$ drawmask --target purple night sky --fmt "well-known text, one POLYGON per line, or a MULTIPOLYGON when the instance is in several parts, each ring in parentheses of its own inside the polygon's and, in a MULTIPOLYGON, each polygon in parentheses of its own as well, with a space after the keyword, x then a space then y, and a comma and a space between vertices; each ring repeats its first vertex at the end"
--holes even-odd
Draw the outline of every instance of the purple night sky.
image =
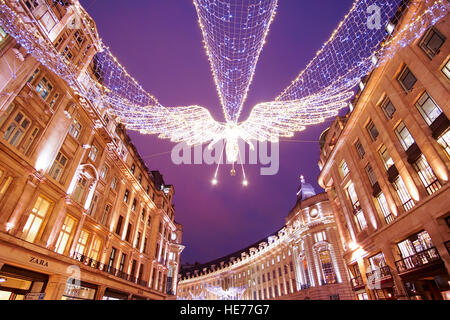
MULTIPOLYGON (((286 216, 295 203, 301 173, 319 192, 324 191, 317 185, 319 150, 318 137, 329 126, 329 122, 308 128, 291 139, 280 143, 280 170, 276 176, 260 176, 260 165, 245 167, 250 186, 243 188, 240 166, 236 178, 229 175, 230 165, 221 166, 219 173, 219 184, 214 187, 210 183, 217 166, 195 165, 174 165, 171 160, 170 152, 174 144, 153 136, 144 136, 128 131, 130 136, 150 170, 158 170, 163 174, 165 182, 175 186, 176 221, 182 224, 184 229, 183 244, 187 247, 182 254, 182 262, 205 262, 221 257, 245 247, 271 234, 284 225, 286 216)), ((82 4, 95 20, 102 39, 134 78, 164 106, 197 105, 207 107, 216 120, 223 122, 224 118, 206 54, 195 9, 191 0, 80 0, 82 4)), ((291 82, 313 57, 351 7, 353 0, 280 0, 277 13, 258 63, 253 81, 240 120, 245 120, 256 103, 273 100, 291 82)))

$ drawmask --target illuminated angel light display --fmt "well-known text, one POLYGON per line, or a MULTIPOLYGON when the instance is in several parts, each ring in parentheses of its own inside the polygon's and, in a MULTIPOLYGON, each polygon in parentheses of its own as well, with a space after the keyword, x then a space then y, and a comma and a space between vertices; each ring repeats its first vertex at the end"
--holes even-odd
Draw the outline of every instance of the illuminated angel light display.
MULTIPOLYGON (((273 101, 256 104, 245 121, 239 123, 239 116, 244 105, 269 28, 274 19, 278 4, 278 0, 193 0, 197 12, 207 54, 224 113, 225 121, 217 122, 206 108, 200 106, 164 107, 133 78, 117 60, 106 45, 96 36, 93 22, 77 0, 73 0, 69 9, 81 22, 78 27, 85 34, 95 39, 94 45, 97 53, 93 56, 91 68, 84 68, 69 63, 61 50, 57 50, 50 39, 41 36, 38 31, 38 22, 25 18, 19 2, 0 0, 0 25, 23 47, 40 62, 66 81, 81 96, 100 109, 104 108, 128 129, 138 131, 143 134, 154 134, 174 142, 185 142, 189 145, 212 144, 224 139, 227 161, 234 164, 239 158, 238 140, 243 139, 252 147, 252 141, 278 142, 280 137, 292 137, 295 132, 303 131, 307 126, 323 122, 328 118, 336 116, 354 94, 354 89, 363 77, 392 57, 398 50, 421 36, 429 25, 434 24, 448 14, 450 7, 448 0, 412 0, 408 2, 401 0, 356 0, 349 12, 298 77, 273 101), (392 33, 402 8, 412 8, 406 24, 392 33), (417 11, 422 4, 426 9, 423 13, 417 11), (378 13, 374 21, 369 20, 378 13)), ((92 54, 89 47, 83 53, 88 60, 92 54)), ((73 40, 67 44, 69 48, 76 45, 73 40)), ((212 184, 217 183, 217 172, 212 184)))

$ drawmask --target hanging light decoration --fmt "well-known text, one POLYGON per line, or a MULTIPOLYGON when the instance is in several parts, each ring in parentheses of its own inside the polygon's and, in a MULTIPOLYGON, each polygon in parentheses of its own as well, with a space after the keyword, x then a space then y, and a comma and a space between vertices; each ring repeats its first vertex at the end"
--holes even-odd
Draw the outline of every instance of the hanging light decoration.
MULTIPOLYGON (((77 0, 73 0, 67 10, 79 21, 78 26, 83 33, 93 39, 94 55, 91 46, 87 46, 81 54, 87 61, 92 61, 89 69, 69 62, 62 49, 57 49, 51 40, 40 32, 38 22, 27 16, 19 2, 0 0, 0 26, 13 37, 30 54, 49 69, 65 80, 70 87, 92 105, 99 109, 105 109, 127 128, 145 134, 155 134, 162 138, 194 145, 208 143, 210 148, 215 143, 225 139, 226 160, 234 165, 239 157, 238 140, 242 139, 253 148, 252 141, 278 142, 280 137, 289 137, 311 125, 323 122, 328 118, 336 116, 354 94, 354 90, 364 76, 393 57, 396 52, 421 36, 427 28, 446 16, 450 8, 448 0, 414 0, 407 2, 400 0, 356 0, 349 12, 298 77, 273 101, 256 104, 245 121, 239 123, 239 117, 256 70, 256 66, 277 9, 278 0, 193 0, 203 35, 205 48, 224 113, 225 122, 217 122, 206 108, 200 106, 164 107, 131 76, 98 36, 95 30, 95 24, 77 0), (368 28, 368 8, 375 6, 379 7, 381 28, 368 28), (412 10, 408 15, 408 21, 394 32, 385 27, 388 23, 394 30, 399 7, 412 10)), ((67 50, 76 46, 76 39, 67 42, 67 50)), ((212 184, 217 184, 217 172, 212 184)))

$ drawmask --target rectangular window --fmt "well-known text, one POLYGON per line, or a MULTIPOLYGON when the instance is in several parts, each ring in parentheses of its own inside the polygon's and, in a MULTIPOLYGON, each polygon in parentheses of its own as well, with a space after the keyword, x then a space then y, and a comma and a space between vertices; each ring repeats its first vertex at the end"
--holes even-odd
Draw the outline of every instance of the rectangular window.
POLYGON ((3 28, 0 27, 0 45, 2 45, 5 41, 6 40, 8 35, 3 28))
POLYGON ((441 185, 438 179, 431 168, 423 154, 413 163, 413 167, 418 174, 421 180, 427 191, 430 195, 434 193, 440 189, 441 185))
POLYGON ((125 263, 127 255, 123 253, 122 254, 119 267, 119 272, 123 272, 125 265, 125 263))
POLYGON ((386 98, 381 105, 381 107, 385 115, 388 119, 392 119, 394 114, 396 111, 396 109, 392 103, 388 98, 386 98))
POLYGON ((442 71, 450 81, 450 59, 449 59, 442 69, 442 71))
POLYGON ((19 112, 14 118, 11 122, 7 128, 3 137, 3 139, 9 142, 12 146, 17 147, 30 126, 31 122, 23 113, 19 112))
POLYGON ((111 184, 111 189, 115 191, 117 186, 117 183, 118 181, 116 177, 113 177, 111 184))
POLYGON ((387 149, 384 145, 382 145, 378 152, 379 152, 381 158, 384 165, 387 171, 393 164, 394 166, 394 162, 391 157, 387 149))
POLYGON ((339 167, 339 171, 342 178, 346 177, 349 172, 348 166, 346 162, 346 161, 343 160, 340 165, 339 167))
POLYGON ((143 251, 143 253, 146 253, 148 239, 146 237, 144 240, 143 251))
POLYGON ((75 188, 73 193, 72 194, 73 199, 80 204, 83 199, 86 189, 87 185, 87 179, 84 177, 80 177, 75 188))
POLYGON ((136 241, 135 246, 139 251, 140 247, 141 237, 141 232, 138 232, 137 238, 136 241))
POLYGON ((400 74, 398 78, 397 78, 400 84, 404 89, 407 92, 411 91, 413 87, 417 81, 417 79, 407 66, 405 66, 400 74))
POLYGON ((365 155, 365 150, 363 146, 359 140, 355 143, 355 147, 360 158, 361 159, 363 159, 365 155))
POLYGON ((404 185, 403 179, 399 175, 396 180, 392 183, 395 190, 396 190, 403 207, 405 211, 409 211, 411 209, 415 206, 415 204, 410 195, 405 184, 404 185))
POLYGON ((352 205, 354 217, 361 231, 365 230, 367 227, 367 223, 363 212, 361 208, 359 200, 356 193, 355 188, 353 183, 351 183, 349 187, 347 189, 347 193, 352 205))
MULTIPOLYGON (((325 241, 327 240, 325 231, 320 231, 322 232, 316 232, 314 235, 314 243, 316 243, 320 242, 325 241)), ((286 266, 285 266, 286 268, 288 267, 286 266)))
POLYGON ((102 169, 100 174, 100 178, 103 180, 106 180, 109 169, 105 164, 102 169))
POLYGON ((50 202, 39 196, 30 214, 23 230, 23 237, 26 241, 31 242, 35 241, 46 217, 49 211, 51 206, 50 202))
POLYGON ((92 217, 95 215, 95 212, 97 208, 98 199, 98 195, 94 195, 91 202, 88 212, 88 215, 92 217))
POLYGON ((51 168, 50 167, 49 175, 55 180, 59 182, 63 174, 64 170, 65 167, 67 163, 67 159, 65 155, 60 152, 59 152, 51 168))
POLYGON ((379 135, 379 133, 377 129, 372 121, 373 120, 370 120, 366 127, 367 132, 368 131, 370 138, 371 136, 372 141, 376 141, 376 140, 379 135))
POLYGON ((39 6, 39 4, 38 0, 25 0, 25 4, 29 10, 33 11, 33 10, 39 6))
POLYGON ((94 162, 96 161, 99 149, 98 151, 98 148, 94 145, 92 145, 92 146, 89 153, 89 158, 94 162))
POLYGON ((128 226, 126 234, 125 241, 129 242, 131 233, 132 225, 133 224, 129 223, 128 226))
POLYGON ((80 123, 77 119, 74 119, 70 127, 69 132, 69 133, 73 138, 78 139, 81 133, 82 127, 80 123))
POLYGON ((383 193, 381 192, 376 198, 377 201, 387 224, 389 224, 394 221, 394 217, 390 211, 387 201, 383 193))
POLYGON ((440 137, 439 137, 437 141, 442 147, 450 158, 450 129, 449 129, 440 137))
POLYGON ((110 257, 108 262, 107 271, 108 272, 110 272, 114 265, 117 249, 113 247, 112 246, 110 257))
POLYGON ((76 245, 75 252, 82 255, 85 254, 86 249, 89 237, 90 237, 90 233, 88 231, 84 230, 82 230, 82 231, 76 245))
POLYGON ((397 245, 400 251, 402 258, 406 258, 434 247, 432 240, 428 233, 426 231, 422 231, 422 232, 415 234, 411 236, 407 239, 403 241, 398 243, 397 245))
POLYGON ((440 49, 446 40, 445 36, 444 36, 435 28, 433 27, 425 33, 425 35, 420 43, 420 46, 425 53, 431 58, 432 58, 437 55, 440 51, 440 49))
POLYGON ((101 224, 105 225, 107 222, 111 209, 111 205, 106 205, 102 216, 101 219, 101 224))
POLYGON ((24 144, 24 150, 23 152, 26 156, 30 148, 31 147, 33 142, 36 138, 39 132, 39 128, 35 127, 32 131, 33 132, 29 135, 24 144))
POLYGON ((128 203, 130 191, 128 190, 129 189, 125 190, 123 201, 123 202, 128 203))
POLYGON ((365 169, 370 182, 373 187, 377 182, 377 179, 373 170, 373 169, 369 163, 365 169))
POLYGON ((45 100, 46 100, 53 89, 53 85, 50 83, 46 77, 43 77, 42 79, 36 87, 36 90, 41 97, 42 98, 45 100))
POLYGON ((137 204, 137 200, 138 199, 134 198, 132 204, 132 208, 131 206, 132 211, 136 211, 137 204))
POLYGON ((56 244, 55 252, 62 254, 65 252, 76 223, 75 219, 70 216, 66 216, 56 244))
POLYGON ((118 219, 118 221, 116 227, 115 233, 119 235, 120 235, 122 227, 123 221, 123 216, 120 215, 118 219))
POLYGON ((40 73, 40 69, 36 69, 30 77, 28 81, 29 83, 33 83, 33 82, 39 74, 40 73))
POLYGON ((101 248, 102 246, 102 241, 99 237, 95 236, 94 235, 94 239, 92 242, 91 248, 89 253, 89 257, 94 260, 99 261, 101 248))
POLYGON ((403 147, 405 151, 415 143, 415 141, 409 131, 406 127, 403 122, 399 122, 401 123, 395 128, 395 132, 403 147))
POLYGON ((442 114, 442 110, 440 108, 433 99, 429 96, 427 92, 425 92, 420 98, 417 102, 416 105, 417 108, 428 125, 430 125, 442 114))

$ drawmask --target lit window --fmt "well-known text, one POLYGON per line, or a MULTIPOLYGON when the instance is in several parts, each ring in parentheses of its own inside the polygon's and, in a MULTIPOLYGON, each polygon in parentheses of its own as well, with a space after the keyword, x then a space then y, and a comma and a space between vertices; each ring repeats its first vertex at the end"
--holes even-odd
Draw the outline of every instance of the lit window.
POLYGON ((344 161, 342 161, 341 165, 339 167, 339 171, 341 175, 342 178, 346 177, 349 172, 348 166, 346 162, 344 161))
POLYGON ((30 120, 23 115, 20 111, 14 118, 11 122, 7 128, 3 137, 3 139, 9 142, 12 146, 17 147, 23 137, 30 126, 30 120))
MULTIPOLYGON (((323 285, 326 284, 333 284, 337 283, 337 278, 332 264, 331 255, 329 250, 321 250, 319 253, 319 258, 321 265, 321 273, 322 278, 321 281, 323 285)), ((287 288, 289 291, 288 282, 287 284, 287 288)))
POLYGON ((411 90, 416 82, 417 82, 417 79, 407 66, 405 66, 398 78, 398 80, 399 82, 406 92, 412 91, 411 90))
POLYGON ((68 216, 66 216, 60 233, 56 244, 55 252, 62 254, 65 252, 66 248, 72 233, 73 232, 76 221, 72 217, 68 216))
POLYGON ((381 105, 381 107, 385 115, 388 119, 392 119, 393 116, 396 111, 396 109, 392 103, 388 98, 386 98, 381 105))
POLYGON ((315 243, 325 241, 327 240, 325 231, 321 231, 323 232, 316 232, 314 235, 314 241, 315 243))
POLYGON ((391 157, 386 147, 384 145, 379 149, 379 153, 384 165, 387 171, 393 164, 394 166, 394 162, 391 157))
POLYGON ((392 184, 398 195, 402 203, 402 205, 405 211, 408 211, 414 207, 415 205, 414 201, 413 201, 401 176, 398 176, 394 182, 392 184))
POLYGON ((65 167, 67 163, 67 158, 60 152, 59 152, 49 172, 49 174, 54 180, 59 181, 62 176, 65 167))
POLYGON ((44 100, 48 97, 53 88, 52 84, 44 77, 43 77, 40 83, 37 85, 36 90, 44 100))
POLYGON ((444 43, 446 39, 436 28, 432 27, 425 35, 421 42, 420 41, 420 46, 429 57, 432 58, 437 55, 440 51, 440 49, 444 43))
POLYGON ((446 152, 449 157, 450 157, 450 129, 449 129, 440 137, 439 137, 437 141, 442 147, 446 152))
POLYGON ((363 212, 361 208, 359 200, 356 193, 354 184, 352 182, 347 189, 347 193, 352 205, 354 217, 355 217, 355 220, 361 231, 367 229, 367 223, 363 212))
POLYGON ((409 131, 406 127, 402 121, 395 129, 395 132, 401 143, 404 149, 404 150, 408 150, 409 147, 415 143, 415 141, 409 131))
POLYGON ((450 58, 444 66, 442 70, 442 71, 450 81, 450 58))
POLYGON ((360 158, 363 159, 365 155, 365 150, 360 141, 359 140, 355 143, 355 147, 360 158))
POLYGON ((427 92, 425 92, 421 97, 416 104, 416 106, 424 119, 427 123, 429 125, 430 125, 442 114, 442 110, 440 108, 433 99, 429 96, 427 92))
MULTIPOLYGON (((1 182, 0 187, 0 199, 3 198, 3 197, 11 184, 13 180, 14 179, 10 176, 9 175, 6 179, 2 180, 0 178, 0 182, 1 182)), ((0 177, 4 174, 0 171, 2 174, 0 174, 0 177)))
POLYGON ((371 137, 372 141, 375 141, 379 135, 379 133, 377 129, 372 121, 371 121, 367 124, 366 128, 368 132, 370 137, 371 137))
POLYGON ((80 135, 82 127, 78 120, 76 119, 74 119, 73 124, 72 122, 71 126, 69 130, 69 133, 73 138, 78 139, 80 135))
POLYGON ((33 242, 35 241, 42 226, 51 205, 51 203, 39 196, 30 214, 23 230, 23 237, 26 241, 33 242))
POLYGON ((437 191, 441 188, 441 184, 428 163, 424 155, 423 154, 413 163, 413 167, 418 174, 421 180, 427 191, 430 195, 437 191))
POLYGON ((76 245, 75 252, 82 255, 86 253, 85 252, 87 244, 90 234, 88 231, 84 230, 82 230, 82 231, 76 245))
MULTIPOLYGON (((425 231, 412 235, 408 239, 398 243, 397 245, 400 251, 402 258, 406 258, 434 247, 432 240, 428 233, 425 231)), ((423 257, 426 259, 426 256, 423 257)))
POLYGON ((0 45, 4 42, 5 42, 6 39, 8 35, 3 28, 0 27, 0 45))
POLYGON ((98 152, 98 148, 94 145, 93 144, 90 150, 89 157, 92 161, 94 161, 95 162, 97 158, 98 152))
POLYGON ((387 224, 390 224, 394 219, 394 218, 389 209, 389 207, 386 199, 383 193, 380 193, 376 198, 379 205, 382 213, 384 217, 387 224))

